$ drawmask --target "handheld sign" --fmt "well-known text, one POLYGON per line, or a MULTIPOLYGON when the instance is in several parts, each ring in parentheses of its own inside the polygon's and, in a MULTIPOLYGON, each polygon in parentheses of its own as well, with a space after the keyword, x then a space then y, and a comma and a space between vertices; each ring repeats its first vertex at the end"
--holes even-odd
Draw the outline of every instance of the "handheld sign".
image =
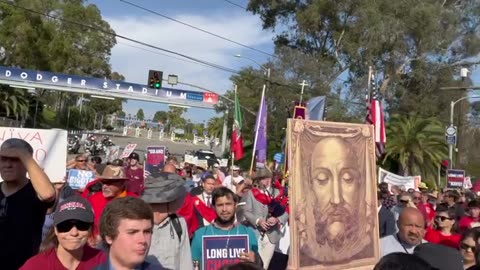
POLYGON ((71 169, 73 170, 69 170, 67 181, 69 185, 72 189, 78 189, 85 188, 86 185, 95 179, 95 173, 92 171, 83 170, 79 170, 71 169))
POLYGON ((130 157, 131 152, 132 154, 137 146, 137 144, 128 144, 125 148, 121 156, 120 157, 121 159, 126 158, 130 157))
POLYGON ((223 265, 234 264, 240 262, 240 253, 249 253, 249 240, 248 235, 226 235, 220 236, 203 236, 202 247, 202 265, 202 269, 207 270, 215 270, 220 269, 223 265))
POLYGON ((147 156, 145 164, 145 170, 149 172, 151 174, 156 171, 159 171, 164 167, 165 163, 165 147, 163 146, 150 146, 148 147, 147 148, 147 156))
POLYGON ((448 170, 447 171, 447 188, 463 188, 465 176, 465 171, 463 170, 450 169, 448 170))
POLYGON ((58 168, 66 168, 67 150, 67 130, 53 129, 48 130, 42 129, 30 129, 10 127, 0 127, 0 146, 7 140, 11 138, 17 138, 25 141, 31 145, 33 149, 33 158, 45 172, 51 181, 54 182, 64 179, 66 170, 58 168))

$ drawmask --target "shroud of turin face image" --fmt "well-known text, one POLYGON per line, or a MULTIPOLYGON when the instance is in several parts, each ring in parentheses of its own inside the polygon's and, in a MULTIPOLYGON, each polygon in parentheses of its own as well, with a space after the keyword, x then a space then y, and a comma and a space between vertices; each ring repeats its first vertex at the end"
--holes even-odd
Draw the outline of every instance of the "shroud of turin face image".
POLYGON ((378 257, 379 246, 375 182, 375 145, 373 139, 373 128, 368 125, 299 120, 293 119, 289 121, 289 168, 292 178, 292 191, 290 199, 291 219, 293 230, 293 251, 297 253, 297 266, 303 269, 336 269, 369 265, 374 265, 378 257))

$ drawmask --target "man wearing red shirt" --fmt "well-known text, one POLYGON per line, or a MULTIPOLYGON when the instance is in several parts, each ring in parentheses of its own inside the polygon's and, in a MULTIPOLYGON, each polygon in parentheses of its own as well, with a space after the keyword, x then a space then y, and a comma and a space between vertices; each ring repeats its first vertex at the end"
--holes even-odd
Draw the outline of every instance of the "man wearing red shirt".
POLYGON ((480 224, 478 224, 479 220, 480 212, 480 201, 476 200, 475 200, 468 202, 468 211, 469 215, 463 216, 460 221, 459 224, 459 232, 463 232, 471 228, 479 226, 480 224))
POLYGON ((139 164, 140 157, 137 153, 133 152, 134 153, 131 153, 128 159, 128 164, 126 168, 126 175, 128 179, 126 183, 127 190, 138 195, 138 196, 141 195, 144 189, 144 172, 143 168, 139 164))
POLYGON ((128 196, 139 197, 134 193, 127 191, 125 182, 129 180, 128 179, 123 168, 119 166, 108 165, 104 170, 102 175, 98 179, 102 184, 102 192, 96 193, 90 197, 88 199, 92 205, 94 212, 95 216, 94 223, 94 234, 99 241, 98 234, 99 230, 98 229, 100 218, 107 204, 111 202, 114 198, 120 198, 128 196))

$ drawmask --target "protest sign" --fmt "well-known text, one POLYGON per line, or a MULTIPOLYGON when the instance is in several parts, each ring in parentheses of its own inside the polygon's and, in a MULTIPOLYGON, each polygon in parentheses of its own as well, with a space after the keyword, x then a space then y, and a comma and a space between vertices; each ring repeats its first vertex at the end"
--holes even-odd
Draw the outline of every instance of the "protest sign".
POLYGON ((417 189, 419 183, 419 178, 416 176, 402 176, 392 173, 381 168, 379 168, 378 175, 379 183, 384 182, 388 184, 389 185, 389 189, 394 185, 402 188, 402 186, 405 190, 412 189, 417 189))
POLYGON ((184 158, 184 162, 187 163, 192 164, 196 164, 197 160, 196 157, 195 157, 192 155, 185 155, 184 158))
POLYGON ((120 153, 120 147, 118 146, 108 146, 106 156, 107 162, 111 162, 116 159, 118 159, 118 157, 120 153))
POLYGON ((471 189, 473 186, 471 181, 471 177, 465 177, 464 181, 463 186, 465 189, 471 189))
POLYGON ((202 269, 207 270, 213 270, 220 269, 223 265, 234 264, 240 262, 239 257, 242 252, 247 253, 249 252, 249 240, 248 235, 243 235, 211 236, 207 235, 203 236, 202 243, 202 254, 203 260, 202 269))
POLYGON ((208 167, 208 161, 206 160, 196 160, 195 166, 196 165, 198 167, 205 168, 203 169, 208 169, 209 165, 208 167))
POLYGON ((158 172, 159 171, 164 167, 166 159, 165 158, 165 147, 163 146, 150 146, 148 147, 147 148, 147 152, 145 166, 145 171, 147 171, 150 175, 154 172, 158 172))
POLYGON ((72 189, 78 189, 85 188, 86 185, 95 179, 95 174, 93 171, 81 170, 71 169, 70 171, 69 169, 67 181, 69 185, 72 189))
POLYGON ((462 170, 451 169, 447 170, 447 188, 462 188, 464 184, 465 175, 465 171, 463 170, 462 170))
POLYGON ((127 158, 129 157, 131 153, 133 153, 135 149, 137 146, 137 144, 128 144, 124 149, 124 150, 121 156, 119 157, 123 159, 123 158, 127 158))
POLYGON ((11 138, 16 138, 23 139, 31 145, 33 149, 33 158, 44 170, 52 182, 57 182, 64 179, 65 173, 67 154, 67 131, 58 129, 52 129, 48 130, 40 129, 30 129, 7 127, 0 127, 0 146, 5 141, 11 138))
POLYGON ((220 167, 228 167, 228 159, 220 159, 220 165, 219 163, 220 167))

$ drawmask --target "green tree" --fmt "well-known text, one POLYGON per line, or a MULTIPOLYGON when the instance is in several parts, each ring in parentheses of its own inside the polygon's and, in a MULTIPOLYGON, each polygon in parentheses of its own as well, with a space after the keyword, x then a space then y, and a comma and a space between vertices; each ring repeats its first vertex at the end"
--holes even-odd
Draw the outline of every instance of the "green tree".
POLYGON ((136 114, 137 119, 141 121, 143 121, 145 117, 143 109, 139 109, 136 114))
POLYGON ((427 181, 430 185, 435 183, 431 180, 436 179, 438 166, 447 154, 447 147, 444 135, 444 129, 440 122, 433 118, 422 118, 415 115, 406 116, 394 115, 390 120, 387 127, 387 134, 388 138, 386 148, 386 153, 384 161, 390 158, 398 163, 399 167, 399 173, 406 176, 421 175, 423 180, 427 181))
MULTIPOLYGON (((0 65, 10 66, 80 75, 123 80, 123 76, 112 71, 109 62, 112 48, 116 42, 114 36, 77 25, 53 19, 15 7, 7 3, 0 3, 0 22, 0 44, 2 51, 0 58, 0 65)), ((15 4, 43 13, 63 18, 71 21, 84 22, 108 32, 113 32, 108 23, 102 19, 100 11, 95 5, 89 4, 84 0, 72 1, 48 0, 50 1, 37 0, 25 1, 15 1, 15 4)), ((49 106, 55 107, 58 116, 57 120, 59 124, 63 116, 67 114, 67 107, 75 105, 78 98, 78 94, 60 92, 42 94, 41 99, 49 106)))
POLYGON ((208 130, 209 136, 220 137, 222 134, 225 118, 223 117, 212 117, 207 123, 208 130))
POLYGON ((28 93, 27 95, 25 90, 8 87, 1 87, 0 96, 0 115, 8 117, 13 115, 17 119, 21 117, 25 117, 28 114, 29 108, 28 93))
POLYGON ((183 114, 188 110, 186 108, 180 107, 171 106, 169 111, 167 113, 167 118, 169 122, 169 129, 171 129, 171 127, 180 128, 185 128, 186 122, 187 121, 183 118, 183 114))
POLYGON ((168 113, 164 111, 158 111, 154 113, 153 121, 159 122, 163 122, 161 123, 165 124, 167 119, 168 119, 168 113))

